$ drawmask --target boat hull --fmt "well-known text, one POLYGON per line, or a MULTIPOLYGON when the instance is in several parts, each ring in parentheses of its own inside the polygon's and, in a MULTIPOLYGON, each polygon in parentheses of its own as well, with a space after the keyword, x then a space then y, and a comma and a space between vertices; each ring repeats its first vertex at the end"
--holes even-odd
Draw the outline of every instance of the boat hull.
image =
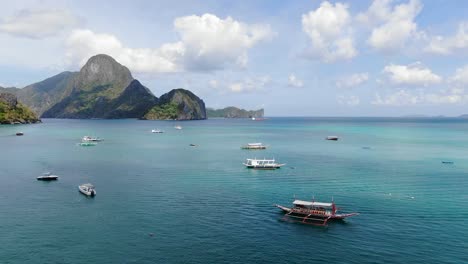
POLYGON ((96 195, 96 191, 95 190, 91 191, 87 191, 79 187, 79 192, 86 196, 93 197, 96 195))
POLYGON ((58 180, 58 177, 37 177, 37 180, 42 181, 51 181, 58 180))
POLYGON ((359 213, 337 214, 322 214, 304 213, 296 211, 291 208, 279 205, 275 205, 276 207, 280 209, 284 212, 286 216, 294 218, 301 219, 303 223, 309 223, 314 224, 314 222, 319 221, 324 221, 324 224, 318 224, 321 225, 326 225, 327 222, 331 220, 343 220, 346 218, 354 216, 359 215, 359 213))
POLYGON ((248 169, 252 169, 265 170, 272 170, 279 169, 284 165, 268 166, 260 166, 248 165, 244 164, 248 169))

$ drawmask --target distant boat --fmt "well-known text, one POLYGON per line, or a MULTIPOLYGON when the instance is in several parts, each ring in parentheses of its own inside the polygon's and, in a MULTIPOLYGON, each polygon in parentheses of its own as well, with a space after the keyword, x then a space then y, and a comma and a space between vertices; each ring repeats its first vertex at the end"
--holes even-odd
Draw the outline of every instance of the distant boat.
POLYGON ((164 131, 157 129, 152 129, 151 132, 154 133, 164 133, 164 131))
POLYGON ((78 144, 81 146, 95 146, 98 144, 95 142, 82 142, 78 144))
POLYGON ((278 163, 273 159, 247 159, 245 163, 243 163, 247 168, 258 169, 278 169, 285 165, 286 164, 282 164, 278 163))
POLYGON ((57 175, 53 175, 49 172, 45 172, 47 173, 43 173, 43 175, 37 177, 37 180, 47 181, 56 180, 58 179, 58 176, 57 175))
POLYGON ((193 144, 188 145, 194 147, 197 145, 193 144))
POLYGON ((82 142, 99 142, 104 140, 97 137, 85 136, 82 138, 82 142))
POLYGON ((266 149, 267 147, 261 143, 248 143, 248 144, 241 147, 243 149, 249 149, 253 150, 266 149))
POLYGON ((291 208, 279 205, 275 205, 285 213, 285 217, 289 217, 297 219, 303 223, 324 226, 326 226, 329 220, 342 220, 348 217, 359 215, 359 213, 350 213, 338 214, 338 209, 334 202, 329 203, 310 201, 294 200, 293 205, 291 208))
POLYGON ((83 184, 78 187, 80 192, 85 195, 88 196, 94 197, 96 194, 96 193, 95 189, 93 185, 89 183, 85 183, 87 184, 83 184))
POLYGON ((17 131, 16 136, 22 136, 25 134, 22 132, 18 132, 17 131))
POLYGON ((256 117, 252 117, 251 120, 254 121, 264 121, 265 119, 266 118, 256 117))
POLYGON ((178 130, 182 130, 182 127, 178 125, 174 127, 174 128, 178 130))
POLYGON ((327 135, 326 140, 331 140, 336 141, 340 138, 337 136, 328 136, 327 135))
POLYGON ((454 164, 454 162, 452 161, 442 161, 443 164, 454 164))

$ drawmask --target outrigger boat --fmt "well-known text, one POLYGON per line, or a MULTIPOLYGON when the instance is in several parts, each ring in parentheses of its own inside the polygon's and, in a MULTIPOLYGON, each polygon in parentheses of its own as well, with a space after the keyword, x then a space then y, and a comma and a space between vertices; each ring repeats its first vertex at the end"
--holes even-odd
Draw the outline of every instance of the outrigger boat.
POLYGON ((241 149, 258 150, 262 149, 266 149, 268 147, 266 146, 261 143, 248 143, 248 144, 241 147, 241 149))
POLYGON ((82 138, 82 142, 99 142, 104 140, 97 137, 85 136, 82 138))
POLYGON ((245 163, 243 163, 247 168, 258 169, 279 169, 280 167, 285 165, 286 164, 281 164, 276 162, 275 159, 247 159, 245 163))
POLYGON ((274 205, 279 208, 286 213, 283 219, 290 217, 291 218, 297 219, 303 223, 316 225, 321 226, 326 226, 329 220, 342 220, 348 217, 359 215, 359 213, 337 213, 339 209, 336 206, 334 202, 329 203, 310 201, 294 200, 293 205, 291 208, 283 206, 276 204, 278 205, 274 205))

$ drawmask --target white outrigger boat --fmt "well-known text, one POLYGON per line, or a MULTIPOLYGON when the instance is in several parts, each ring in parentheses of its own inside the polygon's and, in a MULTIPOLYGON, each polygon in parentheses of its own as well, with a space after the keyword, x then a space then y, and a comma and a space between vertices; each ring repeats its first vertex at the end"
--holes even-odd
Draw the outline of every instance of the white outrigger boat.
POLYGON ((279 205, 274 205, 286 213, 283 219, 289 217, 295 219, 297 219, 303 223, 317 225, 322 226, 326 226, 329 220, 342 220, 348 217, 359 215, 359 213, 337 213, 339 209, 336 206, 334 202, 329 203, 312 201, 294 200, 292 207, 287 207, 279 205))
POLYGON ((47 181, 56 180, 58 179, 58 176, 57 175, 53 175, 49 172, 45 172, 47 173, 43 173, 43 175, 37 177, 37 180, 47 181))
POLYGON ((242 149, 257 150, 265 149, 268 147, 266 146, 261 143, 248 143, 248 144, 241 147, 242 149))
POLYGON ((80 192, 85 195, 88 196, 94 197, 96 194, 96 193, 95 189, 93 185, 89 183, 87 183, 78 186, 80 192))
POLYGON ((99 142, 104 140, 98 137, 85 136, 82 138, 82 142, 99 142))
POLYGON ((276 162, 275 159, 246 159, 246 161, 247 162, 243 163, 247 168, 258 169, 279 169, 280 167, 285 165, 286 164, 281 164, 276 162))
POLYGON ((151 132, 154 133, 164 133, 164 131, 157 129, 152 129, 151 132))

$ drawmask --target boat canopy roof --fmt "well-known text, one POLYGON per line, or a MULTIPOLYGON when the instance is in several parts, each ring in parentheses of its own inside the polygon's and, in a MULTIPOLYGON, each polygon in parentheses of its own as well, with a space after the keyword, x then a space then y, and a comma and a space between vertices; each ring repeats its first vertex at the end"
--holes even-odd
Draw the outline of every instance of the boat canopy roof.
POLYGON ((292 203, 295 205, 311 206, 318 207, 332 207, 333 204, 332 203, 316 202, 306 201, 300 200, 296 200, 292 203))
POLYGON ((247 159, 245 160, 249 161, 264 162, 275 162, 275 159, 247 159))
POLYGON ((81 185, 89 188, 94 188, 94 186, 92 184, 88 183, 84 184, 81 185))

